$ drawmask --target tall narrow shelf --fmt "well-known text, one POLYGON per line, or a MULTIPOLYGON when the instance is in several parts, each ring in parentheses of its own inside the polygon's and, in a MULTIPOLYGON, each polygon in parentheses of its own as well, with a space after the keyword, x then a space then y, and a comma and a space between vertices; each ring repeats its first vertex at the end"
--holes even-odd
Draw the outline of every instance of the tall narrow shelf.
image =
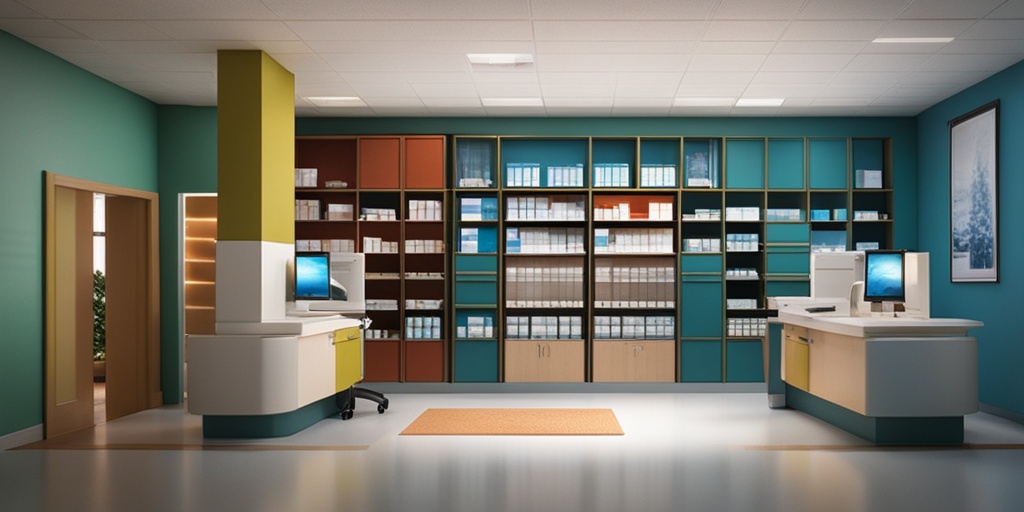
POLYGON ((212 194, 187 194, 183 200, 184 228, 183 245, 184 267, 183 271, 184 289, 184 335, 215 335, 215 304, 217 213, 217 196, 212 194))
POLYGON ((365 340, 364 369, 366 381, 446 381, 446 339, 448 335, 444 278, 448 264, 445 250, 447 238, 445 173, 446 145, 445 136, 298 137, 296 141, 296 251, 364 252, 365 256, 367 317, 372 321, 365 340), (301 179, 299 169, 309 169, 306 182, 301 179))
POLYGON ((500 177, 497 168, 497 139, 493 137, 456 137, 453 143, 455 155, 452 180, 454 216, 451 250, 453 254, 451 288, 452 299, 449 313, 454 329, 451 339, 451 377, 454 382, 496 382, 500 381, 499 318, 499 258, 498 249, 499 209, 498 186, 500 177))

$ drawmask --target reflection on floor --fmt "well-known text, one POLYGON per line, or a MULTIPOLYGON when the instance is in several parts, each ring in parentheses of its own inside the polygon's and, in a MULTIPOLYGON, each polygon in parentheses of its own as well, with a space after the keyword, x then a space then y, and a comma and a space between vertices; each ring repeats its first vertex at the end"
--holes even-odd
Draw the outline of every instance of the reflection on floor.
POLYGON ((534 511, 756 510, 760 511, 1019 510, 1024 498, 1019 472, 1024 465, 1024 426, 980 412, 965 419, 967 445, 953 448, 880 448, 796 411, 768 409, 764 394, 593 394, 391 394, 391 408, 382 416, 368 404, 360 403, 352 420, 327 419, 289 438, 258 440, 203 440, 200 420, 179 406, 147 411, 23 449, 0 452, 0 490, 5 510, 229 510, 534 511), (429 407, 606 407, 615 410, 625 436, 398 436, 398 432, 429 407))
POLYGON ((94 382, 94 422, 97 426, 106 422, 106 384, 103 380, 98 382, 94 382))

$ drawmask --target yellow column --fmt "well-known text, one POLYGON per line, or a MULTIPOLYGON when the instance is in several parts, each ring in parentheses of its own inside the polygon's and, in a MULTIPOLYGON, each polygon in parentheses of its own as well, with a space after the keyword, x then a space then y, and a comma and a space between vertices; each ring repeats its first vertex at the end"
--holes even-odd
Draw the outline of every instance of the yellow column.
POLYGON ((273 241, 294 244, 294 76, 264 52, 256 50, 220 50, 218 54, 218 197, 219 205, 218 240, 273 241))
POLYGON ((218 219, 216 316, 218 335, 237 331, 236 326, 280 319, 285 316, 285 292, 287 268, 294 255, 294 76, 264 52, 257 50, 220 50, 218 54, 218 219))

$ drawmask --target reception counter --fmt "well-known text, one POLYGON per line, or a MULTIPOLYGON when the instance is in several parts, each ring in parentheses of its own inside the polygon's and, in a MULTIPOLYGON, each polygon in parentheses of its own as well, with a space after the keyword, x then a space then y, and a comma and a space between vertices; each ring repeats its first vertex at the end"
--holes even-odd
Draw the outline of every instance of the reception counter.
POLYGON ((969 335, 969 329, 983 326, 981 322, 959 319, 935 318, 931 319, 840 316, 834 313, 808 313, 802 308, 781 309, 773 322, 782 324, 780 346, 781 377, 785 384, 785 402, 787 406, 809 413, 878 444, 942 444, 963 442, 963 416, 978 411, 977 339, 969 335))
POLYGON ((360 321, 335 315, 320 317, 292 317, 274 322, 244 325, 237 329, 218 325, 218 329, 231 333, 206 336, 190 336, 187 340, 187 404, 189 413, 203 415, 204 437, 273 437, 289 435, 337 412, 334 395, 351 387, 363 377, 360 321))

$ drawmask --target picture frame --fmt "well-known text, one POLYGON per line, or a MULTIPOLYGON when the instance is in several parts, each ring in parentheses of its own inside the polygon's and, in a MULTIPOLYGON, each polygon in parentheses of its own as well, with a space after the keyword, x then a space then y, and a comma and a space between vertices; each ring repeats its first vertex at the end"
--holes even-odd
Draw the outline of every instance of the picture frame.
POLYGON ((999 282, 999 277, 998 180, 999 174, 998 158, 999 144, 999 100, 997 99, 950 121, 950 282, 999 282))

